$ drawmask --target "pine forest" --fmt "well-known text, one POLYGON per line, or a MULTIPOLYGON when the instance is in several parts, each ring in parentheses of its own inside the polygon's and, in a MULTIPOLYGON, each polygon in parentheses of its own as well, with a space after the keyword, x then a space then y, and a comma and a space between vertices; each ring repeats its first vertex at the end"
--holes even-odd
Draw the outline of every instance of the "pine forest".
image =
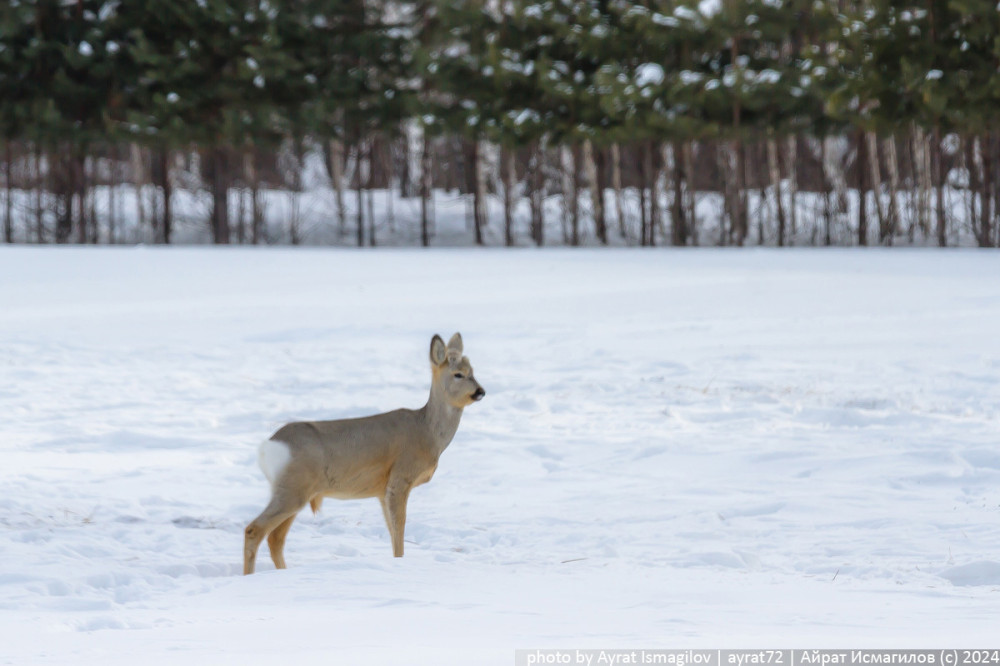
POLYGON ((643 0, 143 0, 5 0, 0 9, 0 221, 4 243, 165 243, 378 245, 805 245, 1000 246, 1000 7, 995 0, 643 0))

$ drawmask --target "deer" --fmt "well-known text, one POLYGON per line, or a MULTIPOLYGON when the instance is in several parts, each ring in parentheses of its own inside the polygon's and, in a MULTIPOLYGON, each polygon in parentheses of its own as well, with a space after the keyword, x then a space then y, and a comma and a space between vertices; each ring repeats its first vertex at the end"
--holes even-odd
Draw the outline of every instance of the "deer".
POLYGON ((468 358, 463 355, 463 342, 460 333, 455 333, 446 345, 438 334, 430 342, 431 382, 429 398, 421 409, 399 409, 366 417, 319 421, 288 422, 260 445, 258 463, 271 485, 271 498, 266 507, 245 529, 244 552, 244 575, 253 574, 260 543, 267 538, 271 559, 277 569, 285 569, 284 548, 287 535, 298 513, 309 503, 314 513, 318 512, 324 498, 357 499, 377 497, 380 501, 395 557, 403 557, 407 502, 412 489, 430 481, 437 468, 439 457, 455 437, 464 408, 482 399, 487 394, 475 378, 468 358))

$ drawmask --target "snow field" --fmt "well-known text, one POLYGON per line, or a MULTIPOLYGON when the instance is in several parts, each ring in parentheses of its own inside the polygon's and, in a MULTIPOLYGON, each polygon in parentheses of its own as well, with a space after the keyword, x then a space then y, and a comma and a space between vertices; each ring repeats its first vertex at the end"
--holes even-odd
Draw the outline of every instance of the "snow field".
POLYGON ((246 663, 513 663, 513 649, 541 647, 921 647, 994 645, 1000 571, 1000 450, 998 443, 1000 268, 991 253, 923 251, 405 251, 17 248, 0 250, 0 403, 3 409, 0 477, 0 663, 217 663, 221 657, 246 663), (408 513, 406 558, 394 560, 377 501, 326 501, 320 515, 301 514, 287 540, 288 571, 275 572, 263 546, 256 576, 240 577, 243 527, 267 502, 268 483, 257 466, 257 445, 286 420, 354 416, 424 403, 429 382, 427 348, 431 335, 459 331, 487 398, 469 408, 431 483, 413 492, 408 513))

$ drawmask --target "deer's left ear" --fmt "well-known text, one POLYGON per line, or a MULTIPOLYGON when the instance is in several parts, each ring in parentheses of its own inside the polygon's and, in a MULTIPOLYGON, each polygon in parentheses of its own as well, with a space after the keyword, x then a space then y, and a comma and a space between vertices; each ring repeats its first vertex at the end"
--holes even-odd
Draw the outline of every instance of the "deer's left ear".
POLYGON ((450 339, 447 346, 449 351, 457 351, 460 356, 463 351, 463 341, 460 333, 456 332, 450 339))
POLYGON ((433 365, 438 366, 442 365, 447 362, 447 351, 443 339, 438 335, 434 335, 431 341, 430 350, 430 360, 433 365))

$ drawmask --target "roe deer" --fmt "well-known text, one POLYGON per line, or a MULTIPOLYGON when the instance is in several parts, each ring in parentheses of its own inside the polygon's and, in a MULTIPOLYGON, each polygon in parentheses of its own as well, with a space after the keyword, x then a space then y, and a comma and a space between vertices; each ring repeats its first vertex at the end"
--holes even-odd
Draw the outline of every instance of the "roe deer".
POLYGON ((316 512, 324 497, 347 499, 379 497, 390 534, 394 557, 401 557, 408 496, 412 488, 429 481, 436 469, 439 457, 455 435, 464 407, 483 398, 486 393, 475 379, 468 358, 463 356, 462 338, 457 332, 446 345, 438 334, 432 338, 430 348, 432 380, 429 398, 425 406, 417 410, 401 409, 364 418, 288 423, 260 446, 259 462, 272 487, 271 500, 263 512, 246 527, 244 549, 244 575, 253 573, 258 549, 262 540, 267 536, 271 557, 277 569, 285 568, 283 553, 286 536, 298 512, 308 503, 316 512))

